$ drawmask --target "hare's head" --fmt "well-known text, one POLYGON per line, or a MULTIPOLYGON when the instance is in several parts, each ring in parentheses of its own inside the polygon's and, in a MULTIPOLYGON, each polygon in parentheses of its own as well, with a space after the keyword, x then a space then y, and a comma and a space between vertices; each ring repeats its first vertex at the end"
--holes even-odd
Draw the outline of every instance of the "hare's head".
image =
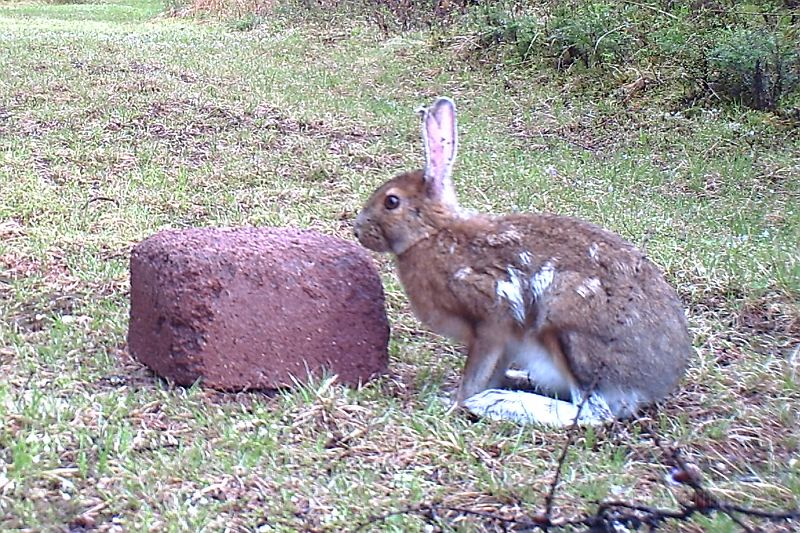
POLYGON ((424 170, 401 174, 386 182, 374 192, 355 221, 355 234, 362 245, 374 251, 383 252, 390 251, 399 255, 420 240, 428 237, 437 230, 442 220, 458 215, 459 208, 451 177, 457 151, 457 129, 455 103, 447 98, 438 98, 431 107, 422 111, 422 135, 425 147, 426 165, 424 170))

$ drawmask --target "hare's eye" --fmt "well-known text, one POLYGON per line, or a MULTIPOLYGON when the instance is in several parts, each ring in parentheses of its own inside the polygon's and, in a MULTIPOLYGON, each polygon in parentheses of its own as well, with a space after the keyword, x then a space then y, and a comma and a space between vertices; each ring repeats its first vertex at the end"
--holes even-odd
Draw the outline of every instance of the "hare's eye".
POLYGON ((384 201, 384 205, 386 209, 391 210, 396 209, 400 204, 399 198, 395 195, 387 195, 384 201))

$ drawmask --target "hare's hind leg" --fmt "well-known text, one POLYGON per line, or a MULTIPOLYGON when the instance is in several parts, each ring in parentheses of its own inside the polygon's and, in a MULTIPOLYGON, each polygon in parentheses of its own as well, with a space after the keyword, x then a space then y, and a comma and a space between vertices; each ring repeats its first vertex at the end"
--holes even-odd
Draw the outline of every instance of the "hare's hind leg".
POLYGON ((615 419, 603 397, 593 394, 585 401, 578 395, 579 402, 570 402, 530 392, 500 389, 489 389, 476 394, 463 402, 464 407, 477 416, 484 417, 494 420, 504 420, 522 424, 536 424, 559 427, 569 426, 577 422, 580 425, 602 425, 615 419))
POLYGON ((562 399, 569 399, 572 389, 575 385, 575 380, 553 335, 530 333, 524 336, 517 342, 509 343, 507 347, 509 354, 510 363, 516 368, 507 369, 505 375, 504 388, 515 390, 525 389, 562 399))
POLYGON ((584 395, 577 389, 572 390, 572 404, 577 408, 581 409, 579 418, 579 422, 585 424, 604 424, 602 423, 613 421, 615 417, 604 396, 593 392, 584 400, 584 395))
POLYGON ((474 414, 496 420, 506 420, 523 424, 530 423, 560 427, 568 426, 574 423, 589 425, 603 424, 615 418, 604 396, 593 390, 585 401, 554 335, 543 334, 538 336, 528 335, 520 342, 506 345, 507 357, 521 369, 507 369, 504 373, 504 385, 515 387, 511 390, 498 388, 494 385, 486 390, 478 391, 463 401, 463 405, 474 414), (551 396, 542 395, 538 392, 543 392, 551 396))
POLYGON ((463 404, 469 411, 478 416, 489 418, 493 420, 504 420, 522 424, 537 424, 560 427, 571 425, 576 419, 578 412, 577 406, 569 402, 529 392, 500 389, 490 389, 481 392, 467 399, 463 404))

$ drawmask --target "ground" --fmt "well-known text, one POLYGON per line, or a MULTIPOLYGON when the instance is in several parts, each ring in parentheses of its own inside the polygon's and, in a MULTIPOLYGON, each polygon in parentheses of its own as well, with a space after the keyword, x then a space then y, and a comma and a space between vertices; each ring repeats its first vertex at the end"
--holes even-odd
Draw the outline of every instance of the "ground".
MULTIPOLYGON (((504 69, 491 72, 460 57, 459 47, 413 34, 385 38, 364 23, 325 25, 279 13, 249 33, 227 25, 167 17, 153 0, 118 0, 66 5, 5 1, 0 10, 0 529, 33 531, 167 531, 420 530, 425 526, 463 531, 500 530, 504 524, 474 512, 524 521, 542 510, 564 446, 568 446, 552 518, 569 519, 595 510, 597 500, 611 499, 675 509, 692 491, 666 482, 672 449, 703 470, 703 485, 719 499, 768 510, 796 509, 800 500, 800 308, 800 135, 789 119, 730 106, 678 109, 663 106, 656 91, 627 99, 612 91, 593 91, 558 73, 504 69), (422 155, 415 109, 440 94, 453 96, 459 105, 462 138, 455 178, 462 205, 487 212, 548 211, 579 216, 613 229, 648 251, 686 304, 696 353, 678 394, 633 421, 573 432, 477 420, 447 410, 462 362, 461 348, 429 333, 413 317, 387 257, 375 256, 385 282, 392 333, 390 373, 356 391, 327 381, 279 393, 224 394, 163 383, 126 354, 128 254, 134 244, 159 229, 201 226, 290 225, 350 238, 354 216, 373 188, 395 172, 420 166, 422 155), (432 503, 443 505, 436 516, 402 510, 432 503)), ((685 531, 732 531, 740 527, 722 513, 668 526, 685 531)), ((743 517, 753 527, 790 531, 790 526, 743 517)))

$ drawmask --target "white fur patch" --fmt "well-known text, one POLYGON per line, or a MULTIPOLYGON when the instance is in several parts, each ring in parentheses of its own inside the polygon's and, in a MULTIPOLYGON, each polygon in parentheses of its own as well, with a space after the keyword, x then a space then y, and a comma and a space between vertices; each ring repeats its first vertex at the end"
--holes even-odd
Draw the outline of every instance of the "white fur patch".
POLYGON ((555 274, 555 270, 551 261, 549 261, 543 265, 540 270, 533 275, 530 280, 530 288, 533 295, 533 299, 536 300, 540 298, 546 290, 553 282, 555 274))
MULTIPOLYGON (((614 416, 605 398, 597 394, 592 394, 584 404, 580 414, 580 421, 583 422, 585 421, 589 423, 602 423, 614 420, 614 416)), ((580 405, 578 402, 576 405, 580 405)))
POLYGON ((599 248, 599 245, 596 243, 592 243, 589 248, 588 251, 588 255, 591 259, 596 260, 597 260, 597 256, 599 248))
POLYGON ((616 417, 624 418, 634 415, 642 403, 642 396, 638 390, 633 390, 630 389, 622 391, 604 391, 603 397, 606 402, 609 409, 616 417))
POLYGON ((527 251, 524 251, 519 254, 520 261, 522 266, 530 266, 530 265, 532 261, 533 257, 531 253, 527 251))
POLYGON ((456 280, 461 281, 474 272, 471 267, 461 267, 454 273, 453 278, 456 280))
POLYGON ((575 421, 577 413, 577 407, 571 403, 528 392, 497 389, 489 389, 475 395, 465 401, 464 406, 474 414, 494 420, 504 420, 522 424, 537 424, 560 427, 571 425, 575 421))
POLYGON ((528 336, 521 342, 507 347, 511 355, 511 363, 525 373, 527 381, 539 391, 551 394, 566 395, 571 392, 571 384, 561 369, 555 364, 551 355, 544 346, 534 336, 528 336))
POLYGON ((486 243, 490 246, 496 247, 517 244, 522 240, 522 234, 513 228, 499 233, 486 236, 486 243))
POLYGON ((508 281, 500 280, 497 283, 496 294, 501 298, 506 300, 514 317, 519 323, 524 324, 526 313, 526 308, 522 288, 522 279, 519 272, 515 269, 510 267, 507 269, 509 277, 508 281))
POLYGON ((506 378, 513 381, 525 383, 525 386, 533 385, 532 384, 529 373, 527 371, 519 369, 508 369, 505 374, 506 378))
POLYGON ((584 298, 587 298, 596 293, 601 289, 601 283, 599 279, 595 277, 586 279, 583 284, 579 285, 576 289, 577 293, 584 298))
POLYGON ((624 274, 625 274, 629 273, 631 269, 628 263, 620 261, 615 261, 612 265, 612 269, 624 274))
POLYGON ((615 419, 615 413, 610 406, 605 396, 596 392, 590 394, 589 398, 584 403, 584 397, 581 391, 577 388, 573 388, 571 392, 572 402, 576 406, 583 405, 580 416, 581 420, 593 421, 599 423, 610 421, 615 419))

